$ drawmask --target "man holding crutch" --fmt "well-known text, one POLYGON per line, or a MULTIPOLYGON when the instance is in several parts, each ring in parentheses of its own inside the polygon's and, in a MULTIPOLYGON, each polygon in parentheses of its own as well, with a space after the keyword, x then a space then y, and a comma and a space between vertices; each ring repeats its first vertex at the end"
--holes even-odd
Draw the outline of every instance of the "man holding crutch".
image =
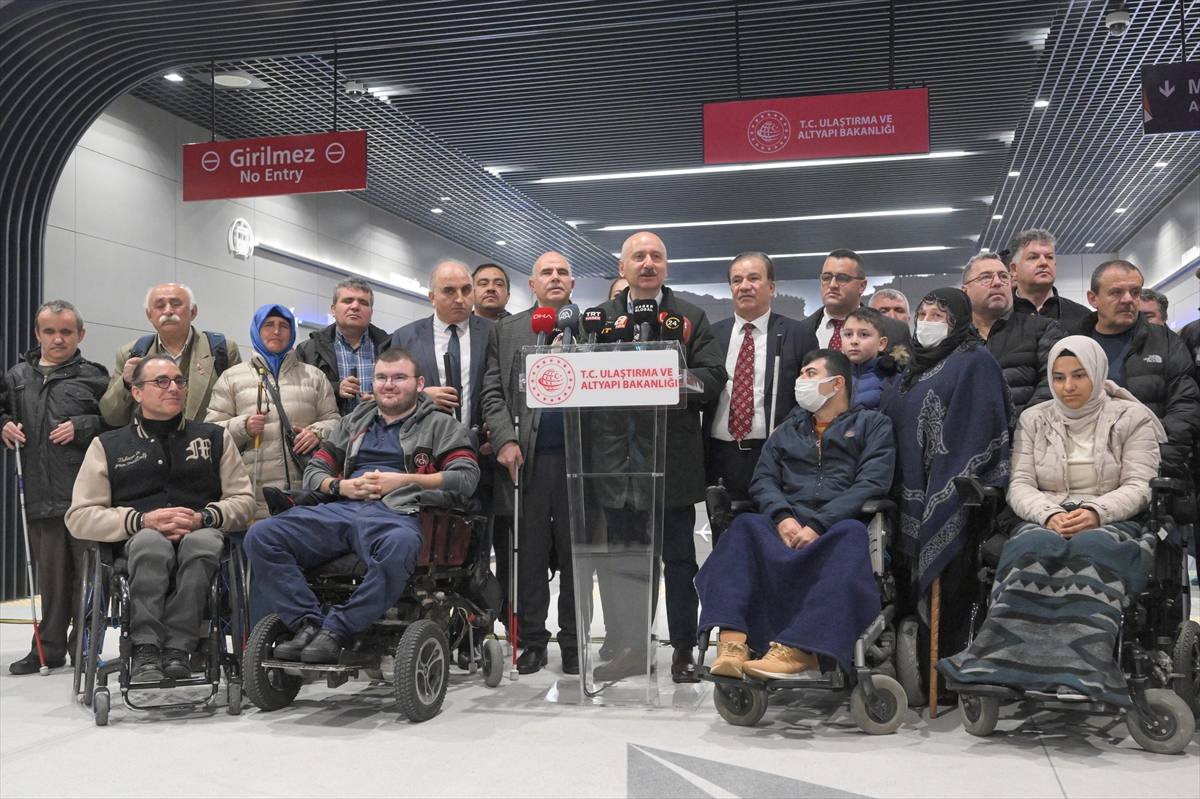
POLYGON ((75 569, 76 557, 85 545, 70 536, 63 517, 70 506, 74 482, 90 442, 104 428, 98 404, 107 387, 109 377, 106 368, 83 358, 78 348, 85 334, 82 317, 71 303, 54 300, 41 306, 35 316, 36 346, 6 374, 0 390, 0 438, 22 460, 24 504, 30 555, 38 564, 42 609, 41 658, 35 640, 29 654, 9 666, 11 672, 17 675, 37 673, 42 665, 53 669, 64 665, 69 648, 68 633, 78 588, 75 569))

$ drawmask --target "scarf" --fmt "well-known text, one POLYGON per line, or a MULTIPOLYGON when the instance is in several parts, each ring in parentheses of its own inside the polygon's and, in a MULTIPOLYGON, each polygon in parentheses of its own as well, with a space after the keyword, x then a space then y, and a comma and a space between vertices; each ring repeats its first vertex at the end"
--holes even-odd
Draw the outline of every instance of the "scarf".
POLYGON ((263 359, 270 369, 273 376, 278 378, 279 369, 286 355, 293 348, 296 338, 296 324, 293 315, 287 308, 277 304, 270 304, 262 307, 255 313, 250 331, 253 348, 263 359), (270 351, 266 346, 259 331, 268 318, 276 315, 289 323, 291 330, 290 340, 284 350, 277 354, 270 351))
POLYGON ((938 364, 965 343, 967 350, 974 350, 982 341, 972 323, 972 308, 968 296, 960 289, 948 287, 936 289, 928 293, 917 306, 918 312, 921 305, 931 303, 946 311, 950 317, 948 321, 950 329, 946 339, 932 347, 923 346, 914 336, 912 343, 912 356, 902 379, 901 387, 906 393, 917 381, 921 375, 938 364))
MULTIPOLYGON (((1097 422, 1109 402, 1116 399, 1139 403, 1138 399, 1128 391, 1107 378, 1109 363, 1103 348, 1089 336, 1074 335, 1063 338, 1052 347, 1047 363, 1047 370, 1052 376, 1055 361, 1065 352, 1071 353, 1079 360, 1092 382, 1092 391, 1086 403, 1079 409, 1068 408, 1058 397, 1051 377, 1050 383, 1054 406, 1061 422, 1067 429, 1078 430, 1097 422)), ((1155 416, 1160 441, 1166 441, 1165 431, 1155 416)))

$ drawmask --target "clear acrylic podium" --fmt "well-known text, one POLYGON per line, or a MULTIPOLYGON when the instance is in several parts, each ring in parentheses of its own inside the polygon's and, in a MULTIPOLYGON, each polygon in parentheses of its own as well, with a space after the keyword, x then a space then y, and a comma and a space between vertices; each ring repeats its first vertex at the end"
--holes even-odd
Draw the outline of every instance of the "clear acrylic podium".
POLYGON ((576 607, 580 677, 560 680, 545 697, 547 701, 589 705, 657 706, 699 703, 698 685, 682 686, 684 695, 661 696, 658 680, 671 687, 668 660, 658 668, 659 647, 653 634, 660 581, 665 478, 667 410, 686 406, 687 394, 703 390, 688 370, 679 341, 528 347, 522 352, 525 398, 531 408, 555 409, 547 400, 562 407, 576 607), (618 663, 634 664, 614 675, 596 668, 624 652, 618 663), (666 363, 673 376, 665 379, 666 363))

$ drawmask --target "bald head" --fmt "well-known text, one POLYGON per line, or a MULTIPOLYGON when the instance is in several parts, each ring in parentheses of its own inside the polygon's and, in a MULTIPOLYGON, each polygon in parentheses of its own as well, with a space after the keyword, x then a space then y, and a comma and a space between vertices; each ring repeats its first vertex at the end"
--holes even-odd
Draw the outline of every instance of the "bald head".
POLYGON ((538 258, 533 267, 530 286, 539 306, 560 309, 569 302, 574 283, 569 263, 561 254, 551 251, 544 254, 538 258))
POLYGON ((666 280, 668 269, 667 255, 665 245, 659 237, 649 232, 640 232, 631 236, 624 242, 619 266, 623 278, 629 282, 631 299, 652 299, 656 297, 666 280))
POLYGON ((431 275, 429 296, 439 320, 445 324, 456 324, 466 321, 473 307, 473 283, 470 273, 463 264, 451 261, 437 264, 431 275))

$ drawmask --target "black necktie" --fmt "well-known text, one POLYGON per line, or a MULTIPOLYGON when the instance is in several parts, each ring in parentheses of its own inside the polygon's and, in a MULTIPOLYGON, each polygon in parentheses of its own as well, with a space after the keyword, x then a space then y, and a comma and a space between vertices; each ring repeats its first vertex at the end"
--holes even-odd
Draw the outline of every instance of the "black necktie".
POLYGON ((461 411, 464 400, 461 388, 461 349, 458 329, 456 325, 449 325, 450 338, 447 351, 451 360, 451 373, 447 374, 447 385, 456 389, 459 394, 459 407, 454 414, 461 422, 461 411))

